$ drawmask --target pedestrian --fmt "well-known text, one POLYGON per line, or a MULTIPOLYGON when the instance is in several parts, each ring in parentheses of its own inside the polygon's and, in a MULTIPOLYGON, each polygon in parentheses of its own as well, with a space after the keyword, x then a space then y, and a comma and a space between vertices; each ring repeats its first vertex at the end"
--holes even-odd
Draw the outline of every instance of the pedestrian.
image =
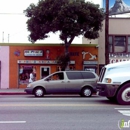
POLYGON ((30 74, 29 83, 35 82, 34 81, 35 78, 34 77, 33 69, 30 74))

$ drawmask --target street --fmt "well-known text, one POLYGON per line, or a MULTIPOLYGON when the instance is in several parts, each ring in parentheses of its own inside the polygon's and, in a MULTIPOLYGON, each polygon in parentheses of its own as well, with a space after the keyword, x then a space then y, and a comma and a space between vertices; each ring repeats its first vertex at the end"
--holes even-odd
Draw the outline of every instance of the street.
POLYGON ((129 128, 130 129, 128 122, 130 119, 130 106, 123 106, 110 102, 107 98, 103 97, 93 96, 89 98, 83 98, 78 95, 63 95, 65 96, 57 95, 48 95, 42 98, 35 98, 34 96, 30 95, 0 95, 0 130, 95 130, 99 129, 100 130, 113 130, 126 129, 126 125, 122 126, 121 125, 123 121, 122 120, 127 123, 127 129, 129 128))

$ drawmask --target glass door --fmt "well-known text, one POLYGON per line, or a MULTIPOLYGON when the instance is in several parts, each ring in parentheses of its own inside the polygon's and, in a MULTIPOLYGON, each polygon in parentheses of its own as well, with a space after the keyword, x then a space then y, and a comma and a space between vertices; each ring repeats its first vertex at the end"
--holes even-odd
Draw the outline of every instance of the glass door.
POLYGON ((41 74, 40 75, 41 79, 42 79, 50 74, 50 66, 42 66, 40 67, 41 69, 40 70, 41 74))

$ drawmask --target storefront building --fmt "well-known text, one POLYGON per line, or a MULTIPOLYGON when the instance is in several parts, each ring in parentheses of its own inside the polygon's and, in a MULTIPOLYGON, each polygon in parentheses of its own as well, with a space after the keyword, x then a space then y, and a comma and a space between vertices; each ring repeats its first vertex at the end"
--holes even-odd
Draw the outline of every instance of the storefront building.
MULTIPOLYGON (((64 46, 59 44, 11 44, 9 46, 9 88, 25 88, 29 82, 29 76, 32 69, 35 74, 35 80, 37 80, 41 79, 50 74, 56 71, 60 71, 60 68, 56 61, 56 58, 60 55, 64 53, 64 46)), ((93 45, 77 44, 72 44, 69 49, 71 59, 69 68, 72 70, 86 70, 93 71, 97 73, 98 73, 98 50, 94 44, 93 45)))
MULTIPOLYGON (((112 63, 126 61, 130 60, 130 32, 129 27, 130 29, 130 23, 129 25, 130 18, 110 18, 109 21, 109 49, 108 47, 109 53, 109 63, 112 63)), ((100 43, 99 46, 99 63, 100 65, 104 65, 105 63, 105 37, 104 39, 105 35, 105 27, 103 26, 103 32, 100 33, 99 42, 100 43)), ((106 24, 102 24, 104 25, 106 24)))
MULTIPOLYGON (((106 19, 102 22, 103 26, 102 25, 102 29, 99 33, 99 38, 95 40, 89 40, 85 38, 83 38, 82 43, 96 43, 99 45, 98 52, 98 57, 99 68, 99 72, 104 65, 106 65, 105 61, 106 61, 105 53, 108 52, 108 55, 109 59, 107 59, 111 65, 111 63, 126 61, 130 60, 130 5, 127 1, 129 0, 109 0, 109 13, 108 26, 105 25, 106 19), (105 39, 106 29, 108 27, 108 50, 105 50, 106 43, 105 39)), ((106 2, 105 4, 103 0, 103 8, 106 8, 106 2)))
MULTIPOLYGON (((108 34, 109 40, 108 50, 109 54, 109 61, 110 65, 112 63, 126 61, 130 60, 130 29, 130 18, 109 18, 109 36, 108 34)), ((102 30, 100 33, 100 37, 93 42, 91 43, 97 43, 98 45, 98 56, 99 70, 99 74, 101 69, 105 64, 105 21, 103 21, 103 25, 102 30)), ((92 41, 90 41, 87 39, 84 38, 83 41, 84 45, 88 40, 88 44, 92 41)))

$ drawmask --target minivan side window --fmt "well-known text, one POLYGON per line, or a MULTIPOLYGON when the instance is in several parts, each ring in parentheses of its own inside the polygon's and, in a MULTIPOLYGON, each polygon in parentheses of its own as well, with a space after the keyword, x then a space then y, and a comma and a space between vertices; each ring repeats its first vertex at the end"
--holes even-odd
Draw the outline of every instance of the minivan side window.
POLYGON ((68 79, 75 79, 73 80, 78 79, 83 79, 83 77, 81 73, 82 72, 66 72, 68 79))
POLYGON ((95 78, 95 75, 93 73, 89 72, 81 72, 85 80, 86 79, 91 79, 95 78))
POLYGON ((57 74, 59 78, 59 80, 63 80, 64 79, 64 75, 63 72, 61 72, 57 73, 57 74))
POLYGON ((63 72, 58 72, 60 73, 56 73, 48 77, 47 80, 63 80, 64 79, 64 75, 63 72))

